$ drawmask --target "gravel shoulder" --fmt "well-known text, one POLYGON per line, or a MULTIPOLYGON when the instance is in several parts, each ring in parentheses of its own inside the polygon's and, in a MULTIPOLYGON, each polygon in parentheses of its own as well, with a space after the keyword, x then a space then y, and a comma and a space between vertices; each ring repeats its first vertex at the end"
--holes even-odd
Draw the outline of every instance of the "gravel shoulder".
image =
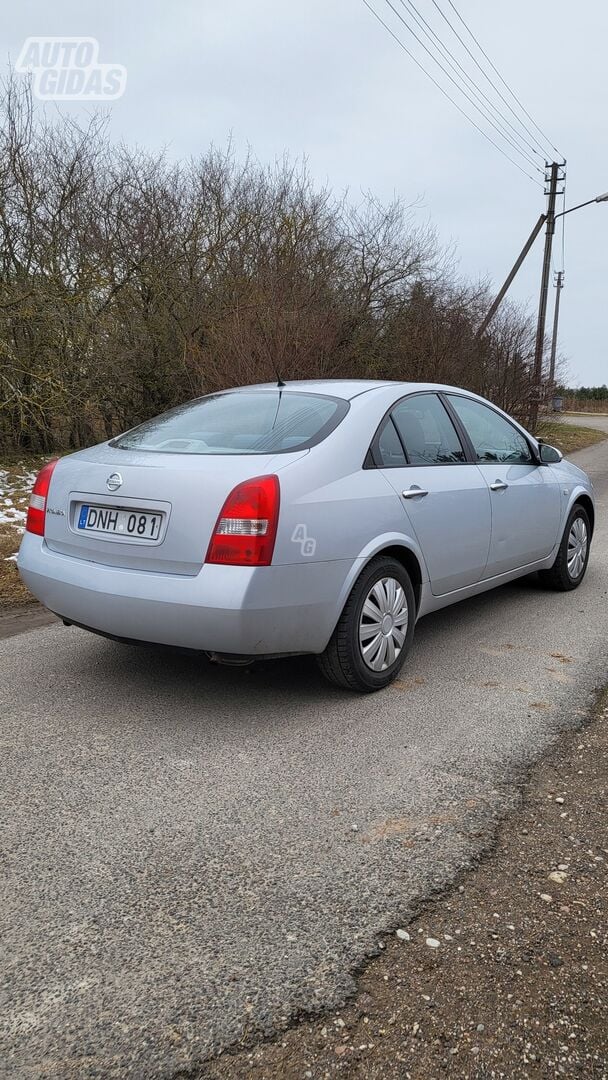
POLYGON ((301 1021, 272 1040, 223 1056, 190 1076, 208 1080, 237 1080, 246 1075, 256 1080, 339 1077, 425 1080, 442 1076, 476 1080, 488 1078, 608 1077, 608 938, 605 916, 608 905, 608 834, 605 827, 608 804, 608 693, 601 694, 587 727, 563 736, 549 755, 532 770, 519 807, 499 828, 493 850, 442 895, 427 903, 408 925, 378 941, 378 955, 360 975, 357 994, 346 1007, 314 1021, 301 1021))

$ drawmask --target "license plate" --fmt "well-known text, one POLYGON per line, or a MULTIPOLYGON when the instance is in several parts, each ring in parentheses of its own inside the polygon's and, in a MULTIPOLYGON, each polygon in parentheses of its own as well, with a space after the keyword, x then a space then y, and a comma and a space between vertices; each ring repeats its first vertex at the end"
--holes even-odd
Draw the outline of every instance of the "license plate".
POLYGON ((156 540, 159 536, 162 517, 161 513, 144 512, 137 510, 125 510, 87 504, 81 506, 78 521, 78 529, 94 533, 127 537, 143 540, 156 540))

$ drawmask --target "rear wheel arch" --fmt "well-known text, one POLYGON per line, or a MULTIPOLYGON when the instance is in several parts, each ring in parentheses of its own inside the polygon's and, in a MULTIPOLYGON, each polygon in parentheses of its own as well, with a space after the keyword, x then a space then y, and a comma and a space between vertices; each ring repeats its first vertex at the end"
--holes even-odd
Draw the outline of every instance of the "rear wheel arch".
POLYGON ((315 658, 323 675, 332 683, 340 687, 366 693, 373 692, 389 685, 397 675, 407 658, 414 633, 416 602, 412 581, 401 558, 395 558, 388 547, 378 551, 365 563, 353 585, 335 629, 324 651, 315 658), (369 652, 377 646, 379 651, 375 656, 369 652), (368 631, 367 638, 362 637, 364 629, 368 631), (365 609, 369 603, 371 612, 365 609))
POLYGON ((394 558, 402 564, 406 570, 409 576, 413 587, 416 605, 416 614, 420 607, 422 584, 422 571, 419 560, 413 551, 409 548, 403 545, 398 544, 383 548, 374 553, 374 558, 380 556, 388 556, 394 558))
POLYGON ((367 555, 365 560, 348 582, 339 607, 336 610, 334 630, 345 608, 352 591, 358 580, 372 561, 383 556, 395 558, 406 570, 410 578, 414 594, 416 616, 419 610, 422 597, 422 583, 426 578, 419 558, 411 548, 402 543, 389 543, 385 546, 377 548, 367 555))

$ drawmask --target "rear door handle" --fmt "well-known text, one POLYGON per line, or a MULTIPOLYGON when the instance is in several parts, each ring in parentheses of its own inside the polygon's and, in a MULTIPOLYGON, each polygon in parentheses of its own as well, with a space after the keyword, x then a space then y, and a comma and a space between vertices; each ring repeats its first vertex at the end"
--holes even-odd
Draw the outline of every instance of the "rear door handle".
POLYGON ((415 486, 410 487, 410 489, 407 489, 402 492, 402 497, 405 499, 409 499, 417 497, 423 497, 429 494, 428 490, 425 490, 415 486))
POLYGON ((494 483, 490 484, 490 489, 493 491, 498 491, 507 489, 509 485, 505 481, 496 480, 494 483))

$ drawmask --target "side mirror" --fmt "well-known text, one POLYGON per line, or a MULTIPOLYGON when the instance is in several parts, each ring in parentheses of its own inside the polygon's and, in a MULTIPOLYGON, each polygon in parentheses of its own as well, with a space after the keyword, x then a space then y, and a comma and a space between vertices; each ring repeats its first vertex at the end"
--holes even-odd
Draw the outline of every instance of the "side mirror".
POLYGON ((550 445, 540 442, 539 443, 539 455, 541 463, 546 464, 555 464, 562 461, 563 456, 559 449, 550 445))

